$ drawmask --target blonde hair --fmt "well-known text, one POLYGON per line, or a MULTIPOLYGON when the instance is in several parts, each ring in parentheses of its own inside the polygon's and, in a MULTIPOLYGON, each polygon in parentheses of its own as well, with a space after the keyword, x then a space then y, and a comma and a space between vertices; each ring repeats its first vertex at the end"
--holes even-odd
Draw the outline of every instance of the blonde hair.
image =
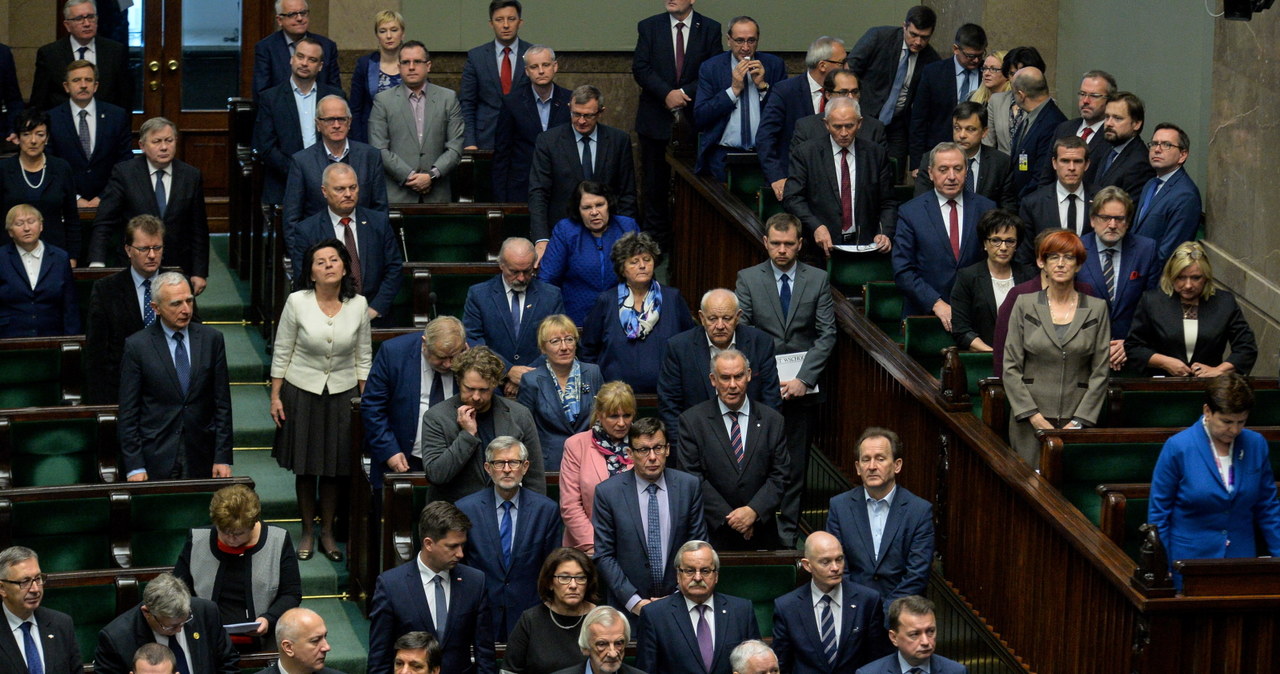
POLYGON ((1174 294, 1174 281, 1178 275, 1191 265, 1198 264, 1205 278, 1205 283, 1199 299, 1206 300, 1213 296, 1218 288, 1213 275, 1212 266, 1201 243, 1194 241, 1189 241, 1181 244, 1176 248, 1165 265, 1159 284, 1162 291, 1171 296, 1174 294))
POLYGON ((633 391, 629 384, 623 381, 612 381, 604 384, 594 398, 592 413, 592 419, 598 421, 604 416, 616 411, 629 412, 634 416, 637 411, 637 407, 633 391))
POLYGON ((18 204, 9 209, 6 215, 5 222, 5 226, 6 230, 14 226, 20 214, 33 215, 43 224, 43 217, 39 210, 32 205, 23 203, 24 204, 18 204))
MULTIPOLYGON (((968 99, 970 101, 986 104, 993 93, 1008 91, 1013 87, 1010 78, 1006 77, 1005 84, 996 91, 989 90, 985 85, 981 85, 975 89, 968 99)), ((1003 64, 1004 57, 1008 54, 1008 50, 999 50, 988 54, 983 60, 983 65, 979 67, 985 67, 986 58, 994 57, 1003 64)))
POLYGON ((566 315, 562 314, 554 314, 548 316, 540 323, 537 334, 538 341, 540 349, 545 344, 551 333, 558 331, 564 332, 576 339, 579 337, 579 331, 573 320, 566 315))
POLYGON ((237 484, 220 489, 214 493, 210 505, 210 519, 215 528, 221 532, 242 532, 251 529, 257 521, 261 513, 261 506, 259 496, 246 485, 237 484))
POLYGON ((374 27, 375 33, 382 24, 395 22, 394 23, 398 24, 402 31, 406 30, 403 17, 401 13, 393 10, 383 10, 375 13, 375 22, 374 27))

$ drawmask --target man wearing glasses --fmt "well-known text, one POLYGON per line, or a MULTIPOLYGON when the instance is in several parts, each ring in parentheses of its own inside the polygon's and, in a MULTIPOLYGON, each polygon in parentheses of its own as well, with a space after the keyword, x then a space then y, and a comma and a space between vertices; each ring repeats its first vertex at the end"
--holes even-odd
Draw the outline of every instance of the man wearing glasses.
POLYGON ((1137 214, 1133 222, 1134 233, 1154 239, 1158 243, 1157 263, 1162 267, 1180 243, 1194 239, 1201 215, 1202 203, 1199 190, 1183 167, 1189 155, 1190 137, 1176 124, 1162 123, 1156 126, 1149 146, 1149 161, 1156 174, 1144 187, 1138 200, 1137 214))
POLYGON ((45 575, 41 572, 37 554, 29 548, 14 545, 0 552, 0 598, 6 623, 5 635, 0 637, 0 671, 33 674, 81 674, 82 664, 71 616, 40 606, 45 586, 45 575))
POLYGON ((933 63, 924 69, 919 84, 919 89, 912 103, 910 119, 909 162, 913 171, 918 169, 923 155, 939 143, 951 141, 950 117, 957 104, 967 99, 981 84, 979 68, 985 56, 987 45, 987 37, 984 29, 977 24, 966 23, 957 30, 953 47, 953 58, 933 63))
POLYGON ((485 449, 484 469, 492 481, 492 489, 484 489, 458 501, 457 506, 474 524, 467 539, 464 556, 468 566, 484 572, 491 614, 492 640, 504 643, 524 611, 540 603, 538 580, 543 561, 560 545, 562 531, 557 503, 544 495, 521 488, 521 482, 529 468, 529 453, 524 444, 511 436, 498 436, 485 449))
POLYGON ((337 45, 327 37, 309 32, 309 6, 306 0, 275 0, 276 20, 281 29, 258 42, 254 48, 253 96, 256 100, 269 88, 288 81, 292 73, 291 60, 297 42, 304 37, 308 37, 320 44, 323 52, 323 68, 322 81, 329 86, 341 89, 340 72, 337 59, 337 45))
POLYGON ((847 53, 843 40, 823 35, 810 44, 805 59, 806 72, 784 80, 773 87, 762 113, 756 139, 756 148, 761 168, 777 199, 782 201, 789 165, 790 147, 796 124, 802 118, 825 111, 823 83, 828 72, 844 66, 847 53))
POLYGON ((168 647, 176 658, 178 674, 238 674, 239 657, 222 625, 217 605, 210 601, 192 596, 185 584, 170 573, 164 573, 149 582, 144 590, 142 603, 108 623, 99 634, 99 642, 94 655, 95 672, 99 674, 126 674, 132 670, 134 652, 145 643, 156 643, 168 647))
MULTIPOLYGON (((1117 94, 1116 78, 1106 71, 1092 70, 1083 74, 1077 94, 1078 100, 1079 117, 1061 123, 1055 131, 1055 138, 1074 136, 1082 138, 1087 144, 1090 157, 1095 160, 1109 150, 1104 131, 1107 102, 1117 94)), ((1041 185, 1052 183, 1052 166, 1041 175, 1041 185)))
POLYGON ((69 94, 63 86, 67 68, 73 61, 85 60, 97 66, 99 86, 97 98, 130 111, 135 108, 133 82, 128 72, 128 54, 125 45, 98 35, 98 12, 94 0, 67 0, 63 8, 64 26, 68 33, 67 37, 42 46, 37 53, 30 107, 45 111, 69 100, 69 94))

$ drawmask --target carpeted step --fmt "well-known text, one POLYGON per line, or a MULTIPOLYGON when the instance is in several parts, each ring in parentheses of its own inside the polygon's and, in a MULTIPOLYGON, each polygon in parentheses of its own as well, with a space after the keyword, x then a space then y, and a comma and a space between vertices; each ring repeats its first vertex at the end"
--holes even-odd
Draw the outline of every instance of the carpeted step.
POLYGON ((231 386, 232 409, 234 430, 233 445, 238 448, 251 447, 270 447, 274 438, 275 426, 270 416, 269 407, 270 396, 268 386, 261 384, 236 384, 231 386))
POLYGON ((267 380, 269 372, 269 361, 265 349, 265 342, 256 326, 238 323, 215 323, 205 323, 220 331, 224 338, 230 381, 237 383, 260 383, 267 380))
POLYGON ((365 674, 367 661, 369 621, 361 616, 357 606, 353 602, 336 599, 304 599, 301 605, 318 613, 325 621, 331 650, 326 657, 326 666, 347 674, 365 674))
POLYGON ((254 479, 256 491, 262 503, 262 518, 271 520, 296 519, 300 516, 297 508, 293 473, 278 466, 270 451, 265 449, 237 449, 234 454, 233 474, 238 475, 246 475, 254 479))
POLYGON ((244 320, 246 316, 246 309, 249 305, 249 284, 239 279, 227 266, 229 243, 229 235, 210 235, 210 269, 207 288, 199 297, 197 302, 198 310, 202 321, 237 321, 244 320))

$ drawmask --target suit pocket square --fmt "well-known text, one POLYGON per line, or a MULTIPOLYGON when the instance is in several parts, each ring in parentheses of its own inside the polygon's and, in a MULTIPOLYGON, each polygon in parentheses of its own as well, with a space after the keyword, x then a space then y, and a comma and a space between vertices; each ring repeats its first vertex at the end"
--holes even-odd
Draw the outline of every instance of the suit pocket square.
POLYGON ((1140 273, 1136 270, 1132 271, 1129 278, 1130 281, 1136 280, 1140 278, 1140 273))

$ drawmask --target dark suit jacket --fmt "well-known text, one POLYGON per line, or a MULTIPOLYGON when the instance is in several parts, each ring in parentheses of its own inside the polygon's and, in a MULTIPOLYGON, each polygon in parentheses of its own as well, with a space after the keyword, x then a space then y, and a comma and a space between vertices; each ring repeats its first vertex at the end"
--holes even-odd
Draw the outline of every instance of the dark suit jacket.
POLYGON ((1155 242, 1144 236, 1129 233, 1124 237, 1119 269, 1116 270, 1116 300, 1110 301, 1107 297, 1107 288, 1101 265, 1101 256, 1096 235, 1092 231, 1081 238, 1086 251, 1086 259, 1078 274, 1078 280, 1092 286, 1097 296, 1107 301, 1111 327, 1111 339, 1124 339, 1127 335, 1140 298, 1147 290, 1157 287, 1162 270, 1155 242))
POLYGON ((939 299, 949 303, 956 272, 982 259, 983 249, 977 233, 977 223, 983 213, 996 208, 995 202, 969 191, 963 194, 961 249, 958 261, 952 252, 947 222, 937 200, 936 192, 927 192, 900 206, 892 254, 895 279, 904 296, 904 315, 931 315, 933 304, 939 299))
POLYGON ((1065 116, 1052 98, 1043 102, 1034 122, 1026 129, 1021 140, 1012 139, 1010 155, 1013 164, 1013 181, 1019 197, 1024 197, 1034 191, 1041 185, 1051 181, 1054 175, 1050 170, 1046 176, 1045 169, 1052 155, 1052 146, 1058 126, 1065 121, 1065 116), (1021 154, 1027 155, 1027 170, 1021 170, 1021 154))
MULTIPOLYGON (((9 209, 19 204, 27 204, 36 208, 40 213, 43 220, 43 230, 40 239, 67 252, 69 256, 79 259, 83 237, 75 195, 74 176, 69 164, 61 158, 46 156, 46 169, 36 198, 31 198, 32 191, 17 156, 0 160, 0 212, 7 214, 9 209)), ((0 244, 9 243, 11 239, 6 230, 0 237, 0 244)))
POLYGON ((527 489, 517 491, 511 565, 504 565, 500 536, 495 489, 484 489, 459 500, 456 505, 472 521, 465 547, 465 564, 483 573, 486 580, 492 631, 489 637, 494 641, 505 642, 524 611, 540 603, 538 588, 539 571, 548 555, 560 546, 562 530, 558 504, 545 496, 527 489))
MULTIPOLYGON (((256 674, 286 674, 280 670, 278 661, 260 671, 256 674)), ((315 674, 344 674, 344 673, 326 666, 314 673, 315 674)))
POLYGON ((560 289, 536 279, 530 282, 522 298, 521 320, 518 333, 513 330, 510 303, 504 287, 501 273, 488 281, 468 288, 463 320, 469 346, 487 346, 503 360, 507 369, 514 365, 533 366, 541 355, 537 337, 539 323, 549 315, 565 313, 560 289))
MULTIPOLYGON (((826 226, 833 242, 842 242, 841 226, 842 218, 840 195, 841 176, 836 173, 833 143, 829 134, 792 148, 790 168, 784 192, 783 207, 802 221, 810 239, 819 226, 826 226)), ((871 244, 875 236, 882 234, 892 238, 896 224, 898 203, 894 197, 892 172, 884 148, 856 137, 853 146, 855 169, 853 180, 853 243, 871 244)))
POLYGON ((582 360, 599 365, 606 381, 623 380, 632 386, 636 393, 656 393, 658 376, 664 355, 666 342, 677 334, 696 326, 686 303, 677 288, 663 285, 661 289, 663 300, 659 319, 651 332, 643 339, 629 339, 620 322, 616 287, 601 292, 589 312, 583 326, 579 355, 582 360))
MULTIPOLYGON (((951 294, 952 320, 952 335, 960 349, 968 349, 974 340, 980 338, 989 346, 993 343, 998 310, 991 275, 987 265, 987 260, 983 259, 958 271, 951 294)), ((1011 265, 1015 285, 1033 277, 1032 273, 1016 265, 1011 265)))
MULTIPOLYGON (((848 54, 848 67, 856 73, 860 81, 860 100, 864 117, 878 117, 888 97, 896 75, 904 41, 902 25, 873 27, 867 30, 848 54)), ((915 67, 909 84, 906 103, 902 114, 909 116, 919 82, 925 67, 941 59, 935 48, 928 46, 917 55, 915 67)))
MULTIPOLYGON (((41 637, 43 653, 43 671, 47 674, 82 674, 83 666, 72 619, 69 615, 48 608, 40 607, 33 612, 39 634, 33 633, 33 637, 41 637)), ((0 638, 0 670, 14 674, 30 674, 22 653, 25 646, 15 638, 16 634, 7 630, 0 638)))
MULTIPOLYGON (((693 124, 699 132, 698 153, 695 169, 698 173, 708 173, 722 180, 725 176, 724 161, 727 151, 720 143, 731 116, 739 107, 739 100, 731 100, 727 91, 732 86, 731 75, 736 63, 732 52, 722 52, 703 62, 698 75, 697 93, 693 110, 693 124)), ((760 109, 762 113, 773 85, 786 78, 786 67, 781 58, 771 54, 759 52, 755 56, 762 64, 765 70, 764 81, 771 87, 760 93, 760 109)), ((744 88, 743 95, 748 94, 744 88)))
MULTIPOLYGON (((679 418, 683 412, 699 402, 716 399, 716 391, 710 380, 711 359, 706 330, 701 325, 673 336, 668 342, 658 380, 658 398, 660 415, 666 427, 666 436, 672 440, 679 438, 679 418)), ((768 334, 741 323, 736 329, 734 337, 735 348, 746 355, 751 367, 751 381, 748 386, 748 394, 751 400, 779 410, 782 404, 773 341, 768 334)))
POLYGON ((729 660, 730 652, 743 641, 761 638, 752 603, 748 600, 720 593, 714 593, 709 601, 710 611, 714 613, 714 655, 710 669, 705 668, 684 595, 677 593, 646 606, 643 613, 647 628, 639 635, 637 646, 637 664, 642 670, 650 672, 706 672, 710 674, 730 674, 733 670, 729 660))
MULTIPOLYGON (((204 674, 239 674, 239 657, 221 623, 217 606, 213 602, 194 596, 190 598, 193 620, 184 627, 187 643, 186 650, 193 664, 193 672, 204 674)), ((94 655, 95 674, 126 674, 132 670, 132 658, 138 647, 155 641, 154 634, 147 622, 139 604, 106 625, 99 634, 99 642, 94 655)))
POLYGON ((115 404, 118 400, 121 361, 126 338, 144 328, 141 309, 130 270, 127 268, 115 274, 96 281, 91 292, 86 329, 85 354, 86 381, 83 396, 85 404, 115 404))
MULTIPOLYGON (((291 77, 281 82, 260 93, 253 134, 253 148, 265 167, 262 196, 263 203, 278 204, 282 202, 286 182, 290 168, 290 158, 305 148, 291 77)), ((322 98, 332 95, 345 96, 344 92, 338 87, 317 80, 313 87, 313 103, 317 105, 322 98)), ((317 131, 315 145, 322 145, 322 135, 317 131)))
MULTIPOLYGON (((554 672, 553 674, 586 674, 587 661, 584 661, 583 663, 554 672)), ((646 674, 644 671, 632 666, 622 663, 617 674, 646 674)))
MULTIPOLYGON (((900 666, 897 651, 858 669, 856 674, 901 674, 900 666)), ((939 655, 934 654, 930 659, 931 674, 967 674, 968 670, 965 666, 939 655)))
MULTIPOLYGON (((403 254, 398 239, 388 223, 387 215, 383 212, 357 207, 351 216, 356 229, 361 275, 360 293, 365 296, 370 306, 384 316, 390 313, 392 304, 402 282, 403 254)), ((296 236, 296 248, 289 252, 294 261, 295 283, 301 283, 307 270, 302 269, 302 261, 306 250, 314 244, 334 237, 334 229, 328 208, 300 222, 296 236)))
MULTIPOLYGON (((1200 192, 1184 168, 1178 170, 1168 177, 1165 183, 1150 199, 1150 205, 1145 207, 1139 203, 1135 212, 1135 219, 1130 232, 1156 240, 1158 250, 1157 259, 1162 264, 1170 258, 1178 245, 1194 239, 1202 217, 1202 204, 1200 192)), ((1132 195, 1138 202, 1142 194, 1132 195)))
MULTIPOLYGON (((72 39, 69 35, 42 46, 37 52, 30 107, 40 110, 48 110, 69 100, 69 96, 61 85, 65 81, 66 69, 76 58, 72 39)), ((134 109, 134 84, 129 72, 128 48, 123 44, 99 35, 94 40, 99 87, 96 96, 99 101, 105 101, 126 110, 134 109)))
POLYGON ((80 144, 78 132, 79 108, 72 112, 70 103, 59 105, 49 111, 50 122, 48 152, 68 162, 71 168, 76 192, 81 198, 90 199, 98 197, 105 188, 112 169, 115 165, 132 157, 131 114, 125 110, 104 101, 96 101, 96 130, 92 156, 86 157, 80 144))
MULTIPOLYGON (((775 353, 783 354, 805 351, 804 360, 797 377, 809 385, 816 385, 836 342, 837 334, 834 315, 834 302, 831 296, 827 271, 799 262, 793 269, 792 297, 788 314, 783 316, 772 264, 767 261, 738 272, 735 290, 743 314, 742 321, 772 336, 775 353)), ((825 394, 819 393, 811 397, 816 398, 825 394)))
POLYGON ((384 341, 375 355, 361 399, 361 415, 365 437, 365 446, 371 458, 370 481, 375 489, 382 489, 387 459, 400 452, 409 457, 421 420, 420 410, 422 362, 422 334, 416 331, 384 341))
MULTIPOLYGON (((292 74, 290 63, 292 53, 289 47, 288 39, 282 30, 277 30, 255 44, 254 50, 253 95, 256 100, 268 89, 281 83, 288 81, 292 74)), ((325 36, 309 32, 306 36, 322 44, 323 56, 323 66, 319 79, 326 84, 341 90, 341 72, 338 64, 336 44, 325 36)))
MULTIPOLYGON (((1091 135, 1088 141, 1087 157, 1092 164, 1100 163, 1110 149, 1110 144, 1106 141, 1103 127, 1101 127, 1091 135)), ((1083 120, 1080 116, 1060 123, 1054 131, 1054 140, 1078 135, 1078 131, 1083 120)), ((1042 173, 1041 184, 1051 184, 1055 176, 1051 163, 1052 156, 1052 144, 1049 153, 1045 158, 1041 169, 1042 173)))
MULTIPOLYGON (((443 652, 442 671, 461 674, 497 674, 496 661, 485 577, 482 572, 460 564, 451 573, 445 636, 442 645, 443 652)), ((395 654, 394 642, 400 636, 411 631, 428 631, 436 634, 435 622, 430 612, 418 565, 415 559, 378 575, 370 608, 370 635, 368 674, 390 674, 395 654)))
POLYGON ((809 78, 807 71, 782 81, 770 88, 770 94, 762 111, 756 138, 756 152, 767 183, 788 178, 792 139, 798 120, 814 115, 809 78))
POLYGON ((790 458, 786 448, 783 417, 779 412, 758 403, 750 404, 743 463, 739 467, 716 398, 692 406, 679 417, 679 466, 702 481, 704 511, 708 533, 713 535, 722 528, 728 529, 725 518, 734 508, 749 506, 757 515, 752 539, 744 542, 745 549, 757 549, 759 543, 776 539, 774 516, 786 487, 790 458))
MULTIPOLYGON (((790 142, 790 147, 794 148, 812 139, 829 135, 823 114, 813 114, 796 121, 793 133, 790 142)), ((888 143, 885 125, 876 118, 864 116, 855 137, 877 145, 887 152, 888 143)))
POLYGON ((849 580, 878 590, 886 610, 893 600, 903 596, 925 593, 934 551, 934 529, 931 504, 897 484, 886 521, 878 558, 875 554, 866 503, 866 490, 861 485, 830 499, 826 530, 841 541, 846 557, 846 574, 849 580))
POLYGON ((94 223, 89 251, 89 261, 113 264, 123 252, 123 233, 128 220, 136 215, 151 214, 161 218, 165 224, 164 259, 166 266, 178 266, 185 275, 207 278, 209 273, 209 234, 202 175, 194 166, 175 159, 170 166, 170 185, 165 214, 158 213, 149 165, 144 155, 116 165, 103 193, 94 223))
POLYGON ((210 477, 213 464, 232 464, 232 414, 227 363, 223 336, 218 330, 193 322, 189 324, 187 349, 190 361, 190 378, 186 394, 181 389, 160 319, 152 325, 126 339, 120 373, 120 404, 118 432, 125 472, 144 468, 150 479, 168 479, 174 472, 181 452, 186 468, 181 478, 210 477))
MULTIPOLYGON (((290 241, 301 221, 325 210, 327 203, 321 190, 323 172, 330 163, 323 141, 318 140, 315 144, 292 155, 289 162, 288 177, 283 195, 282 214, 286 245, 291 250, 297 248, 290 241)), ((344 162, 352 166, 357 176, 359 191, 357 206, 385 213, 390 209, 380 151, 362 142, 349 140, 349 150, 344 162)))
MULTIPOLYGON (((465 123, 464 147, 476 146, 483 150, 495 149, 495 129, 504 96, 501 88, 500 75, 494 40, 489 41, 469 50, 463 71, 458 97, 465 123)), ((518 37, 511 53, 512 73, 511 93, 530 87, 530 81, 525 73, 523 56, 532 44, 518 37)))
POLYGON ((798 674, 833 674, 852 671, 892 650, 885 629, 885 614, 880 594, 873 589, 845 579, 842 583, 842 606, 832 609, 842 611, 835 664, 827 660, 814 610, 811 582, 774 600, 773 646, 781 670, 798 674))
POLYGON ((1113 185, 1125 190, 1136 203, 1139 199, 1146 182, 1155 176, 1154 168, 1150 165, 1148 148, 1140 135, 1136 135, 1125 147, 1105 173, 1101 170, 1113 148, 1107 146, 1091 163, 1085 177, 1086 182, 1096 190, 1113 185))
POLYGON ((1143 294, 1137 306, 1125 344, 1126 354, 1132 369, 1143 371, 1150 376, 1168 375, 1163 369, 1148 367, 1151 356, 1158 354, 1174 357, 1189 364, 1196 362, 1215 367, 1225 362, 1231 362, 1239 373, 1247 376, 1256 362, 1257 348, 1254 335, 1235 298, 1230 292, 1220 289, 1199 305, 1197 336, 1191 359, 1186 361, 1185 336, 1180 298, 1166 294, 1156 286, 1143 294), (1229 344, 1231 355, 1223 358, 1229 344))
POLYGON ((572 435, 588 430, 594 421, 591 413, 595 395, 605 382, 598 366, 580 361, 581 375, 579 398, 580 411, 576 419, 570 422, 566 417, 559 399, 558 385, 552 372, 544 367, 537 367, 523 376, 516 400, 530 410, 534 417, 541 443, 545 462, 549 470, 559 470, 566 440, 572 435))
POLYGON ((67 252, 45 243, 35 288, 31 286, 16 243, 0 247, 0 337, 37 337, 82 334, 82 328, 75 285, 67 252))
MULTIPOLYGON (((543 132, 536 138, 530 175, 528 198, 530 213, 531 237, 534 241, 548 239, 555 223, 567 216, 573 191, 583 179, 580 137, 569 123, 543 132)), ((614 191, 616 214, 636 218, 636 182, 629 135, 615 128, 597 124, 597 142, 592 144, 594 160, 593 174, 595 181, 608 185, 614 191)))
MULTIPOLYGON (((957 104, 957 77, 955 56, 937 61, 922 68, 918 62, 916 68, 920 78, 915 87, 910 109, 909 156, 910 168, 915 168, 925 161, 923 155, 939 143, 952 141, 951 116, 957 104)), ((974 89, 981 84, 980 77, 975 80, 974 89)), ((900 57, 900 51, 895 53, 894 67, 896 72, 896 57, 900 57)), ((869 108, 878 113, 879 108, 869 108)))
MULTIPOLYGON (((974 191, 994 202, 1001 208, 1014 212, 1018 210, 1019 200, 1013 181, 1013 168, 1010 156, 990 146, 981 144, 978 157, 978 176, 974 191)), ((913 196, 918 196, 935 188, 927 169, 921 169, 917 174, 913 196)))
MULTIPOLYGON (((457 422, 457 410, 462 404, 459 396, 455 395, 429 409, 422 417, 422 457, 425 474, 431 485, 428 492, 428 501, 443 499, 453 502, 478 491, 491 487, 492 481, 483 469, 485 449, 478 437, 462 430, 457 422)), ((547 493, 544 464, 540 443, 531 414, 521 405, 495 394, 492 399, 492 408, 495 436, 512 436, 524 443, 528 451, 529 468, 522 483, 525 487, 541 494, 547 493)))
POLYGON ((22 93, 19 87, 14 59, 10 48, 6 45, 0 44, 0 137, 7 137, 15 127, 14 123, 21 114, 25 107, 22 93))
MULTIPOLYGON (((1035 239, 1044 229, 1062 229, 1062 218, 1058 206, 1057 183, 1056 176, 1054 181, 1039 188, 1030 194, 1022 198, 1018 209, 1018 213, 1025 226, 1019 233, 1019 242, 1014 261, 1016 265, 1031 274, 1037 274, 1034 246, 1035 239)), ((1082 201, 1077 203, 1077 209, 1083 219, 1083 230, 1075 233, 1082 235, 1091 231, 1089 212, 1095 190, 1090 189, 1086 180, 1082 185, 1082 201)))
POLYGON ((665 98, 673 89, 680 88, 692 100, 683 112, 688 115, 696 104, 699 70, 704 61, 722 52, 720 24, 695 11, 685 20, 687 37, 683 67, 680 73, 676 72, 675 49, 669 14, 663 13, 642 20, 637 24, 638 38, 633 56, 632 75, 641 88, 636 117, 635 128, 638 136, 660 140, 670 139, 673 115, 666 107, 665 98))
MULTIPOLYGON (((498 202, 525 202, 529 200, 529 180, 536 140, 543 132, 532 85, 525 81, 524 86, 514 87, 509 95, 503 98, 497 117, 494 145, 494 159, 491 170, 494 198, 498 202)), ((548 121, 548 129, 569 124, 571 91, 553 84, 548 121)), ((550 222, 556 222, 563 214, 551 213, 550 222)))

